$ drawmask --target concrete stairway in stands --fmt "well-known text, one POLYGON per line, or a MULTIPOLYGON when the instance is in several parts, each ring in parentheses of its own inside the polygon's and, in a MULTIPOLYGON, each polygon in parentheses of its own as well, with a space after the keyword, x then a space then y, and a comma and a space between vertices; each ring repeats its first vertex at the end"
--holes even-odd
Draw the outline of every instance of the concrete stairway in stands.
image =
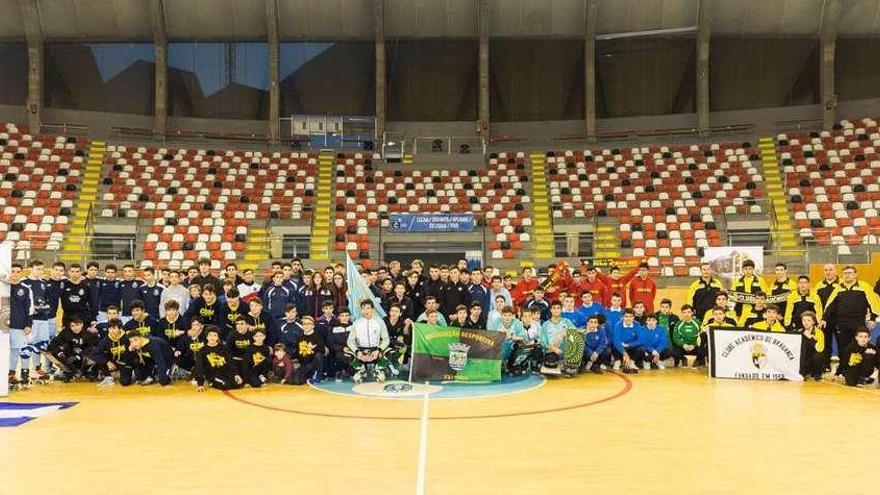
POLYGON ((86 239, 91 207, 97 200, 103 165, 103 158, 106 151, 106 141, 91 141, 85 167, 83 173, 78 195, 72 218, 63 242, 59 258, 63 261, 72 262, 83 260, 83 251, 89 250, 89 246, 83 245, 86 239))
POLYGON ((774 248, 779 250, 779 255, 801 255, 802 251, 799 244, 798 234, 787 195, 776 152, 775 143, 771 137, 760 137, 759 142, 759 149, 761 154, 767 198, 772 206, 767 212, 770 222, 774 248))
POLYGON ((619 222, 613 218, 601 218, 597 223, 594 235, 593 254, 595 258, 602 259, 618 259, 621 254, 618 234, 619 228, 619 222))
POLYGON ((318 261, 326 261, 330 259, 331 208, 332 204, 333 173, 335 166, 335 158, 332 152, 322 152, 318 160, 318 180, 316 186, 316 195, 313 215, 310 248, 310 259, 318 261))
POLYGON ((531 203, 533 224, 532 230, 533 259, 553 259, 555 252, 551 212, 548 191, 546 164, 543 152, 532 152, 529 157, 531 176, 531 203))

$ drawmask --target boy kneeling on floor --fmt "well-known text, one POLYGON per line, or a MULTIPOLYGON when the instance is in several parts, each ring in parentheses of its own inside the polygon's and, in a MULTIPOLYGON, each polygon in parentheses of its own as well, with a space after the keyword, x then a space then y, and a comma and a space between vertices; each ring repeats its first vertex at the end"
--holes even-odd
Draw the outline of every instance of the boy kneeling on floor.
POLYGON ((602 366, 610 366, 611 362, 611 352, 606 334, 600 327, 599 316, 594 314, 587 318, 586 327, 584 338, 585 343, 584 348, 584 369, 597 374, 603 373, 602 366))
POLYGON ((870 333, 866 328, 861 328, 856 331, 855 340, 846 348, 845 355, 848 355, 848 367, 844 374, 846 385, 851 386, 863 386, 873 383, 874 379, 871 377, 877 362, 877 348, 870 343, 870 333))
POLYGON ((298 340, 296 346, 296 360, 299 365, 293 373, 292 382, 295 385, 302 385, 308 382, 317 383, 321 381, 324 365, 324 359, 326 355, 326 347, 323 339, 319 333, 315 331, 315 321, 313 317, 309 316, 304 316, 301 322, 303 334, 298 340))
POLYGON ((205 391, 205 384, 220 390, 228 390, 241 388, 244 380, 232 363, 232 358, 225 345, 221 341, 219 328, 215 325, 205 325, 206 343, 197 353, 194 374, 198 392, 205 391))
POLYGON ((353 380, 358 384, 365 379, 368 365, 375 367, 375 377, 377 382, 384 382, 389 363, 385 354, 389 350, 390 338, 386 326, 382 320, 374 316, 374 303, 367 298, 360 302, 361 317, 352 324, 347 343, 346 352, 352 356, 352 367, 354 371, 353 380))
POLYGON ((642 361, 642 369, 646 370, 653 369, 666 369, 663 361, 671 357, 672 353, 669 348, 668 336, 668 332, 666 328, 658 325, 658 318, 656 314, 652 313, 646 315, 646 322, 645 326, 639 328, 638 338, 640 345, 636 351, 640 353, 639 359, 642 361))
POLYGON ((80 376, 88 380, 96 380, 98 371, 96 364, 92 358, 98 339, 96 334, 84 329, 84 324, 81 317, 75 316, 71 320, 68 328, 63 329, 49 344, 46 351, 50 357, 49 359, 63 371, 63 381, 69 381, 80 376))
POLYGON ((125 363, 120 369, 120 384, 133 381, 143 386, 150 385, 157 381, 164 387, 171 383, 174 352, 169 343, 161 338, 145 335, 138 329, 133 329, 126 334, 129 340, 128 351, 121 360, 125 363))
POLYGON ((131 385, 131 374, 122 374, 118 372, 124 367, 123 357, 126 353, 129 345, 129 339, 125 334, 121 320, 113 318, 107 322, 108 330, 107 335, 100 338, 93 354, 93 359, 97 365, 99 373, 104 377, 98 386, 109 386, 114 384, 113 373, 119 374, 120 381, 123 386, 131 385))

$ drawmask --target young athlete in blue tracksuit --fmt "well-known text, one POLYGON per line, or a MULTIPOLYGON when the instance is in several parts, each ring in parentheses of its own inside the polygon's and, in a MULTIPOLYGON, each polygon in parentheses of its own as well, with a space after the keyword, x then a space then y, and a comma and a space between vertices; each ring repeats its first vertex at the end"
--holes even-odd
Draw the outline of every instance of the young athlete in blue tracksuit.
POLYGON ((609 347, 609 342, 605 333, 600 327, 599 320, 599 315, 594 314, 587 319, 584 337, 584 367, 597 374, 602 374, 601 365, 610 365, 611 357, 611 351, 609 347))
MULTIPOLYGON (((21 282, 22 266, 18 264, 13 264, 8 278, 10 285, 10 340, 9 381, 10 385, 17 385, 16 372, 23 349, 26 344, 26 334, 32 332, 33 320, 32 316, 34 305, 31 290, 21 282)), ((28 381, 30 364, 28 354, 27 361, 22 360, 22 381, 28 381)))
POLYGON ((151 267, 144 271, 146 280, 139 288, 138 299, 143 301, 147 312, 157 318, 164 314, 160 311, 161 297, 165 287, 155 281, 155 273, 151 267))
MULTIPOLYGON (((141 300, 141 288, 145 282, 134 278, 134 265, 126 265, 123 269, 123 280, 119 281, 121 304, 121 319, 123 324, 127 324, 132 318, 132 303, 136 300, 141 300)), ((158 311, 154 314, 158 315, 158 311)))
POLYGON ((581 295, 581 305, 575 310, 583 316, 584 322, 588 320, 590 316, 597 315, 602 317, 599 320, 600 328, 604 322, 604 315, 605 309, 600 303, 593 300, 593 296, 591 292, 587 291, 581 295))
POLYGON ((574 296, 570 295, 565 295, 562 299, 563 306, 562 317, 567 319, 573 323, 576 328, 581 329, 586 327, 587 320, 583 313, 578 312, 575 306, 574 296))
POLYGON ((61 288, 64 281, 63 277, 64 269, 62 263, 60 270, 57 268, 59 264, 57 262, 53 268, 53 277, 45 280, 48 285, 47 294, 47 298, 49 305, 50 318, 49 323, 49 340, 55 337, 59 331, 56 319, 58 313, 61 300, 61 288), (60 276, 55 277, 60 273, 60 276))
POLYGON ((622 321, 624 313, 624 309, 622 306, 622 297, 617 294, 611 296, 611 305, 603 310, 603 315, 605 319, 604 330, 610 343, 613 339, 613 332, 620 321, 622 321))
POLYGON ((664 327, 659 325, 656 314, 648 314, 646 317, 646 325, 639 328, 638 337, 640 347, 636 350, 641 355, 636 360, 641 360, 643 369, 649 369, 653 367, 660 369, 666 369, 662 361, 672 356, 668 338, 668 330, 664 327))
POLYGON ((288 304, 297 304, 299 300, 299 293, 290 289, 284 282, 283 275, 279 272, 273 275, 273 285, 269 286, 263 293, 262 298, 265 307, 265 311, 272 317, 274 322, 280 322, 285 319, 285 314, 288 304))
POLYGON ((30 289, 33 302, 32 332, 26 338, 28 345, 23 346, 22 361, 30 364, 30 357, 34 358, 35 369, 40 370, 41 359, 40 352, 45 350, 52 338, 51 322, 57 313, 57 292, 53 291, 51 285, 43 276, 43 263, 38 260, 30 264, 31 273, 29 277, 21 280, 21 284, 30 289), (50 300, 54 296, 56 300, 54 306, 56 313, 52 312, 53 305, 50 300))
POLYGON ((92 307, 97 308, 97 322, 107 321, 107 307, 114 306, 121 309, 122 299, 120 281, 116 279, 116 275, 117 271, 115 265, 110 264, 105 267, 105 279, 95 279, 95 292, 96 304, 92 307))
POLYGON ((637 373, 635 358, 636 360, 639 356, 638 348, 642 345, 639 339, 639 333, 641 325, 636 322, 634 312, 629 308, 624 310, 623 318, 614 328, 612 335, 612 341, 613 345, 612 352, 615 360, 614 369, 620 369, 622 360, 625 373, 637 373))

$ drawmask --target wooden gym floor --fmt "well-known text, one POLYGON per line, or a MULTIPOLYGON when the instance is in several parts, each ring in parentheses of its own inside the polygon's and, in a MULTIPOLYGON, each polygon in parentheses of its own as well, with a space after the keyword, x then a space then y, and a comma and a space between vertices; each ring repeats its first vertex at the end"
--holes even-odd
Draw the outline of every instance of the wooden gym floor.
POLYGON ((213 390, 198 395, 186 382, 164 389, 156 386, 100 389, 91 383, 51 384, 13 395, 9 400, 21 402, 78 401, 78 405, 15 428, 0 428, 0 494, 22 494, 48 490, 54 494, 125 493, 242 493, 416 494, 420 447, 424 447, 425 494, 691 493, 768 494, 788 493, 847 494, 876 493, 880 397, 878 389, 851 389, 830 381, 803 383, 762 383, 708 379, 702 370, 667 370, 641 373, 631 377, 610 373, 551 380, 539 388, 518 394, 486 398, 429 401, 425 441, 421 442, 423 401, 339 396, 315 389, 276 386, 265 389, 234 391, 234 398, 213 390))

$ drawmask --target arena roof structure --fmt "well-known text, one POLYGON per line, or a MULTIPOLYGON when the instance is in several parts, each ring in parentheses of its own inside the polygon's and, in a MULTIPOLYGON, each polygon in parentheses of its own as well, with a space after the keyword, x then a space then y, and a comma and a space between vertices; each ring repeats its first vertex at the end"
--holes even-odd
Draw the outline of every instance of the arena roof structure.
MULTIPOLYGON (((126 118, 121 123, 161 136, 182 123, 179 119, 247 120, 258 127, 228 126, 230 132, 263 133, 275 144, 283 134, 293 134, 293 115, 336 115, 375 118, 375 137, 381 139, 388 123, 459 123, 454 133, 493 138, 489 123, 578 121, 588 142, 597 139, 597 120, 651 116, 680 115, 688 118, 668 127, 711 135, 710 113, 813 104, 827 127, 835 122, 838 102, 876 97, 874 67, 880 41, 880 1, 869 0, 0 0, 0 39, 16 91, 5 103, 19 107, 12 120, 25 118, 33 129, 45 122, 41 109, 90 111, 153 117, 152 122, 126 118)), ((106 127, 101 116, 82 116, 106 127)), ((53 113, 58 122, 72 117, 53 113)))
MULTIPOLYGON (((116 40, 147 41, 153 38, 151 9, 163 9, 167 36, 172 39, 204 40, 217 39, 263 39, 268 35, 265 0, 31 0, 35 6, 45 40, 116 40)), ((711 29, 714 35, 819 36, 826 0, 724 0, 714 2, 711 29)), ((375 37, 374 0, 277 0, 278 35, 283 40, 371 40, 375 37)), ((489 36, 494 37, 536 37, 567 38, 583 36, 589 0, 488 0, 489 36)), ((385 0, 385 36, 390 38, 478 38, 479 0, 385 0)), ((598 0, 596 27, 597 36, 649 31, 695 29, 700 0, 598 0)), ((840 12, 839 36, 880 36, 880 3, 875 0, 846 0, 840 12)), ((3 0, 0 21, 0 39, 20 39, 24 37, 28 20, 19 0, 3 0)))

